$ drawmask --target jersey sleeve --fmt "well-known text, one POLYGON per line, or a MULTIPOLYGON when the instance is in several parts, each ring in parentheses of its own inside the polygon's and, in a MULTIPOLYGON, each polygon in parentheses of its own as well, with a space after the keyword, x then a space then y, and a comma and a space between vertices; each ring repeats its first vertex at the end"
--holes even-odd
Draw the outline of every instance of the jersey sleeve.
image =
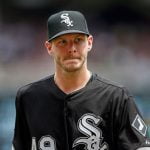
POLYGON ((30 137, 29 130, 27 124, 26 119, 23 108, 22 103, 22 92, 19 90, 17 94, 15 103, 16 109, 16 116, 15 127, 13 141, 13 146, 14 150, 29 150, 30 148, 30 137))
POLYGON ((150 140, 147 133, 148 132, 146 123, 145 123, 143 118, 136 105, 133 96, 129 96, 129 95, 125 93, 125 90, 124 93, 122 95, 120 106, 118 112, 117 112, 119 117, 118 118, 118 140, 117 145, 119 150, 142 150, 147 147, 147 149, 145 150, 150 150, 150 140))

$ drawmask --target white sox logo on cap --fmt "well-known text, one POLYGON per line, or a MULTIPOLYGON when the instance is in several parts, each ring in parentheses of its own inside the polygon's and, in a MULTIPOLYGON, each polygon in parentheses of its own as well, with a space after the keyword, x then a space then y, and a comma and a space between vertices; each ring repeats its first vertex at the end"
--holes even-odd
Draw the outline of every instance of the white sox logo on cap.
POLYGON ((61 23, 64 23, 68 26, 73 26, 73 22, 74 21, 70 20, 69 15, 68 13, 62 13, 64 14, 60 14, 62 15, 60 16, 62 20, 61 23))

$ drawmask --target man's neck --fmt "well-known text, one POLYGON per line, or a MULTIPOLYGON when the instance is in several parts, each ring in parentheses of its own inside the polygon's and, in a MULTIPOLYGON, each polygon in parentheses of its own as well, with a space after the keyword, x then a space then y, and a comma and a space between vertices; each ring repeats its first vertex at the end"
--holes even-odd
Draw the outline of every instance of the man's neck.
POLYGON ((87 83, 89 80, 91 76, 91 72, 88 70, 84 70, 86 71, 79 71, 71 73, 57 73, 56 71, 54 78, 56 84, 64 93, 68 94, 83 88, 87 83))

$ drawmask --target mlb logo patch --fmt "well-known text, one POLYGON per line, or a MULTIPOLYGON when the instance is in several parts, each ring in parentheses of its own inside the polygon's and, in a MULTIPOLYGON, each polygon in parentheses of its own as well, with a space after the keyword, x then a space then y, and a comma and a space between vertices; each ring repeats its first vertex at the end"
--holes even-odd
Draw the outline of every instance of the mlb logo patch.
POLYGON ((133 126, 138 132, 144 136, 146 135, 147 127, 146 125, 140 116, 137 114, 132 124, 132 128, 133 126))

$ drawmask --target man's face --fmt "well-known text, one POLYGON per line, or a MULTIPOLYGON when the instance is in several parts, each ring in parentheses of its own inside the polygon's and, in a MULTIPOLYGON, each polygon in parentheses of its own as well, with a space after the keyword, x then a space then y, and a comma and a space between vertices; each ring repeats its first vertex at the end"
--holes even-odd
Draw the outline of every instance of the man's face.
POLYGON ((88 36, 84 34, 78 34, 74 33, 76 34, 67 34, 60 36, 53 40, 49 43, 50 45, 48 49, 49 54, 53 56, 55 62, 56 68, 57 69, 63 69, 63 70, 68 72, 72 72, 76 71, 80 69, 84 66, 86 66, 88 52, 90 51, 92 47, 92 43, 93 39, 92 36, 88 36))

